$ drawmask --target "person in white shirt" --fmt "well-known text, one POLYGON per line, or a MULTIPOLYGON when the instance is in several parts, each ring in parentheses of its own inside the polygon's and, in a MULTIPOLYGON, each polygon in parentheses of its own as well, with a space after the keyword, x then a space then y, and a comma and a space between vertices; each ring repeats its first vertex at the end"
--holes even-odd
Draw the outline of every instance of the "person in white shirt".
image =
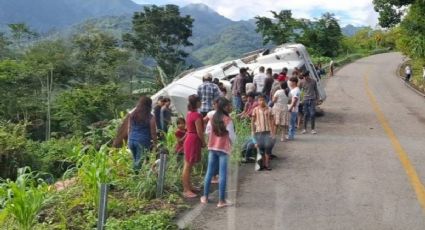
POLYGON ((264 86, 267 75, 265 73, 265 67, 263 66, 262 65, 259 69, 259 73, 254 76, 253 81, 254 84, 256 88, 256 92, 258 93, 262 93, 263 91, 264 86))
POLYGON ((293 140, 295 136, 296 128, 296 124, 298 113, 299 104, 300 102, 301 92, 298 86, 298 78, 292 76, 289 80, 289 86, 291 89, 290 93, 291 103, 292 104, 288 105, 288 110, 290 114, 290 121, 288 135, 286 139, 289 140, 293 140))
POLYGON ((408 64, 405 68, 405 81, 408 82, 410 81, 412 70, 411 72, 411 68, 408 64))

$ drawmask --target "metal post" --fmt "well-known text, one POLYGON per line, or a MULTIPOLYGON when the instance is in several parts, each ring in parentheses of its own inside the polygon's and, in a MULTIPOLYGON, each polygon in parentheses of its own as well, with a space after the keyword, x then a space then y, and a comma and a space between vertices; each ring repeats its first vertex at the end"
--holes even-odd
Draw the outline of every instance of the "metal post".
POLYGON ((99 206, 98 215, 98 219, 97 230, 104 230, 107 218, 107 203, 108 185, 106 184, 101 184, 100 189, 99 206))
POLYGON ((162 196, 163 194, 163 190, 165 178, 165 174, 167 158, 167 150, 165 149, 161 149, 160 152, 159 172, 158 176, 157 185, 156 197, 158 198, 162 196))

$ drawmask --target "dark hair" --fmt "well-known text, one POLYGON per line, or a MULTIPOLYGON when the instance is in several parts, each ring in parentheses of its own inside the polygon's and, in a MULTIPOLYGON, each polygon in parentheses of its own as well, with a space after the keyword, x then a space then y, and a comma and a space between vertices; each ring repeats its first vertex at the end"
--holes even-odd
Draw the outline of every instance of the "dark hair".
POLYGON ((265 94, 260 93, 257 95, 257 99, 261 98, 265 99, 266 98, 265 94))
POLYGON ((177 117, 176 123, 177 125, 181 124, 185 124, 185 119, 181 117, 179 117, 178 119, 177 117))
POLYGON ((288 83, 285 81, 281 83, 280 86, 283 90, 286 90, 288 87, 288 83))
POLYGON ((171 102, 170 98, 166 97, 164 97, 161 102, 166 103, 167 102, 171 102))
POLYGON ((198 102, 200 102, 201 101, 198 95, 194 94, 188 97, 188 110, 191 111, 195 111, 197 110, 197 106, 198 102))
POLYGON ((271 68, 267 68, 266 73, 272 75, 273 70, 271 68))
POLYGON ((151 116, 152 105, 152 101, 151 98, 145 96, 141 96, 135 109, 131 114, 131 119, 137 122, 138 123, 148 123, 151 116))
POLYGON ((246 68, 240 68, 239 72, 242 74, 242 73, 246 73, 247 72, 246 68))
POLYGON ((218 85, 220 83, 218 78, 214 78, 213 81, 214 84, 218 85))
POLYGON ((298 83, 298 78, 296 77, 292 77, 288 80, 292 82, 298 83))
POLYGON ((216 107, 216 111, 212 119, 212 129, 215 135, 220 137, 228 134, 225 123, 224 124, 223 116, 229 116, 227 111, 225 111, 225 108, 230 105, 230 101, 224 97, 220 97, 218 100, 217 106, 216 107))
POLYGON ((265 71, 265 67, 263 66, 262 65, 259 69, 260 72, 264 72, 265 71))
POLYGON ((252 92, 250 92, 245 96, 255 98, 256 94, 257 93, 252 92))
POLYGON ((310 76, 310 72, 307 70, 303 72, 302 76, 308 76, 309 77, 310 76))
POLYGON ((288 70, 285 66, 282 70, 282 72, 286 72, 287 74, 288 70))
POLYGON ((273 73, 273 78, 276 79, 279 77, 279 74, 275 73, 274 75, 273 73))

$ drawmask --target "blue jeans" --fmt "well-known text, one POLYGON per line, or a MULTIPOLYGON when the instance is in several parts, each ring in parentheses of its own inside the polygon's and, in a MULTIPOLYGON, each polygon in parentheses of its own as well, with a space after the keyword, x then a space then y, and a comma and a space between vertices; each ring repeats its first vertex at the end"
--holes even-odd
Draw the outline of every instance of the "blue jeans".
POLYGON ((227 179, 228 154, 224 153, 225 152, 211 150, 209 151, 208 162, 208 166, 204 181, 204 195, 207 199, 208 198, 211 181, 217 166, 219 167, 219 200, 221 201, 225 201, 225 194, 227 179))
POLYGON ((237 113, 243 112, 242 111, 243 109, 242 106, 243 108, 242 104, 242 100, 241 96, 233 96, 233 105, 237 113))
POLYGON ((296 131, 296 124, 298 112, 290 112, 290 120, 288 134, 288 138, 290 139, 294 139, 296 131))
POLYGON ((141 145, 138 141, 130 140, 129 139, 128 145, 133 157, 133 168, 135 172, 138 172, 141 168, 142 157, 149 149, 148 147, 141 145))
POLYGON ((303 107, 304 115, 304 129, 307 129, 308 120, 311 119, 311 127, 313 131, 315 128, 315 114, 316 100, 312 99, 308 99, 303 102, 304 109, 303 107))

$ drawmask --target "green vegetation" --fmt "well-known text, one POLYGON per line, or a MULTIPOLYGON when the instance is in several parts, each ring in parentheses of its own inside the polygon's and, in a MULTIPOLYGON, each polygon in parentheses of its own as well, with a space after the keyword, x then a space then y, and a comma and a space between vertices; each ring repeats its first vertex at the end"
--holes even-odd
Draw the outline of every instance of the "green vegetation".
POLYGON ((375 9, 379 14, 379 21, 381 26, 388 28, 394 35, 394 39, 396 46, 396 48, 411 59, 410 63, 412 66, 413 73, 412 82, 416 87, 422 90, 425 90, 425 88, 422 76, 422 69, 425 65, 425 1, 419 0, 401 0, 397 1, 391 0, 374 0, 375 9))
MULTIPOLYGON (((156 198, 157 169, 153 167, 157 156, 155 151, 148 154, 139 174, 133 174, 131 155, 126 148, 116 149, 109 147, 127 110, 133 106, 138 96, 133 94, 134 89, 143 87, 147 88, 143 93, 153 93, 169 81, 172 76, 188 67, 182 62, 191 43, 189 39, 192 33, 192 18, 179 16, 179 7, 169 5, 164 7, 151 6, 133 16, 132 29, 124 38, 114 30, 104 30, 90 23, 85 24, 65 38, 35 39, 37 34, 23 24, 11 25, 9 33, 0 35, 0 179, 0 228, 11 229, 92 229, 96 226, 99 186, 102 182, 109 184, 108 229, 176 229, 172 222, 177 212, 187 207, 180 195, 182 188, 181 181, 182 161, 173 153, 176 141, 172 128, 158 148, 165 148, 169 153, 164 188, 164 197, 156 198)), ((316 62, 329 62, 331 57, 342 63, 365 55, 410 43, 399 42, 398 36, 405 32, 401 29, 387 32, 365 28, 352 37, 343 37, 337 21, 332 14, 325 14, 317 21, 308 21, 292 18, 290 10, 275 14, 277 21, 258 18, 258 28, 267 43, 302 42, 306 44, 316 62), (281 35, 281 27, 289 28, 281 35)), ((255 33, 252 24, 248 22, 229 24, 222 18, 224 29, 204 45, 194 42, 198 49, 192 51, 192 55, 210 64, 237 57, 242 53, 258 49, 261 36, 255 33)), ((239 163, 242 144, 250 135, 249 124, 234 118, 238 140, 234 145, 231 161, 235 164, 239 163)), ((197 165, 193 171, 195 184, 202 185, 202 179, 206 169, 207 154, 204 150, 202 163, 197 165)), ((421 54, 420 47, 415 52, 421 54)))
POLYGON ((129 41, 135 49, 150 57, 154 58, 157 63, 164 71, 169 76, 177 76, 178 74, 176 67, 184 63, 184 58, 188 55, 183 49, 184 47, 193 45, 188 40, 192 33, 192 27, 193 19, 189 16, 180 16, 179 7, 174 5, 165 5, 164 7, 160 7, 153 5, 155 6, 144 7, 144 11, 135 13, 133 17, 133 33, 125 35, 125 40, 129 41))
POLYGON ((375 52, 387 51, 395 48, 395 38, 396 34, 392 31, 374 30, 369 27, 360 28, 353 36, 343 36, 341 28, 334 14, 328 13, 324 13, 319 19, 313 20, 293 18, 291 10, 282 10, 279 13, 272 11, 274 19, 263 17, 256 17, 257 31, 262 34, 264 44, 272 44, 277 45, 290 42, 302 43, 306 46, 315 63, 329 63, 331 59, 337 60, 337 63, 346 63, 357 58, 372 54, 375 52))

